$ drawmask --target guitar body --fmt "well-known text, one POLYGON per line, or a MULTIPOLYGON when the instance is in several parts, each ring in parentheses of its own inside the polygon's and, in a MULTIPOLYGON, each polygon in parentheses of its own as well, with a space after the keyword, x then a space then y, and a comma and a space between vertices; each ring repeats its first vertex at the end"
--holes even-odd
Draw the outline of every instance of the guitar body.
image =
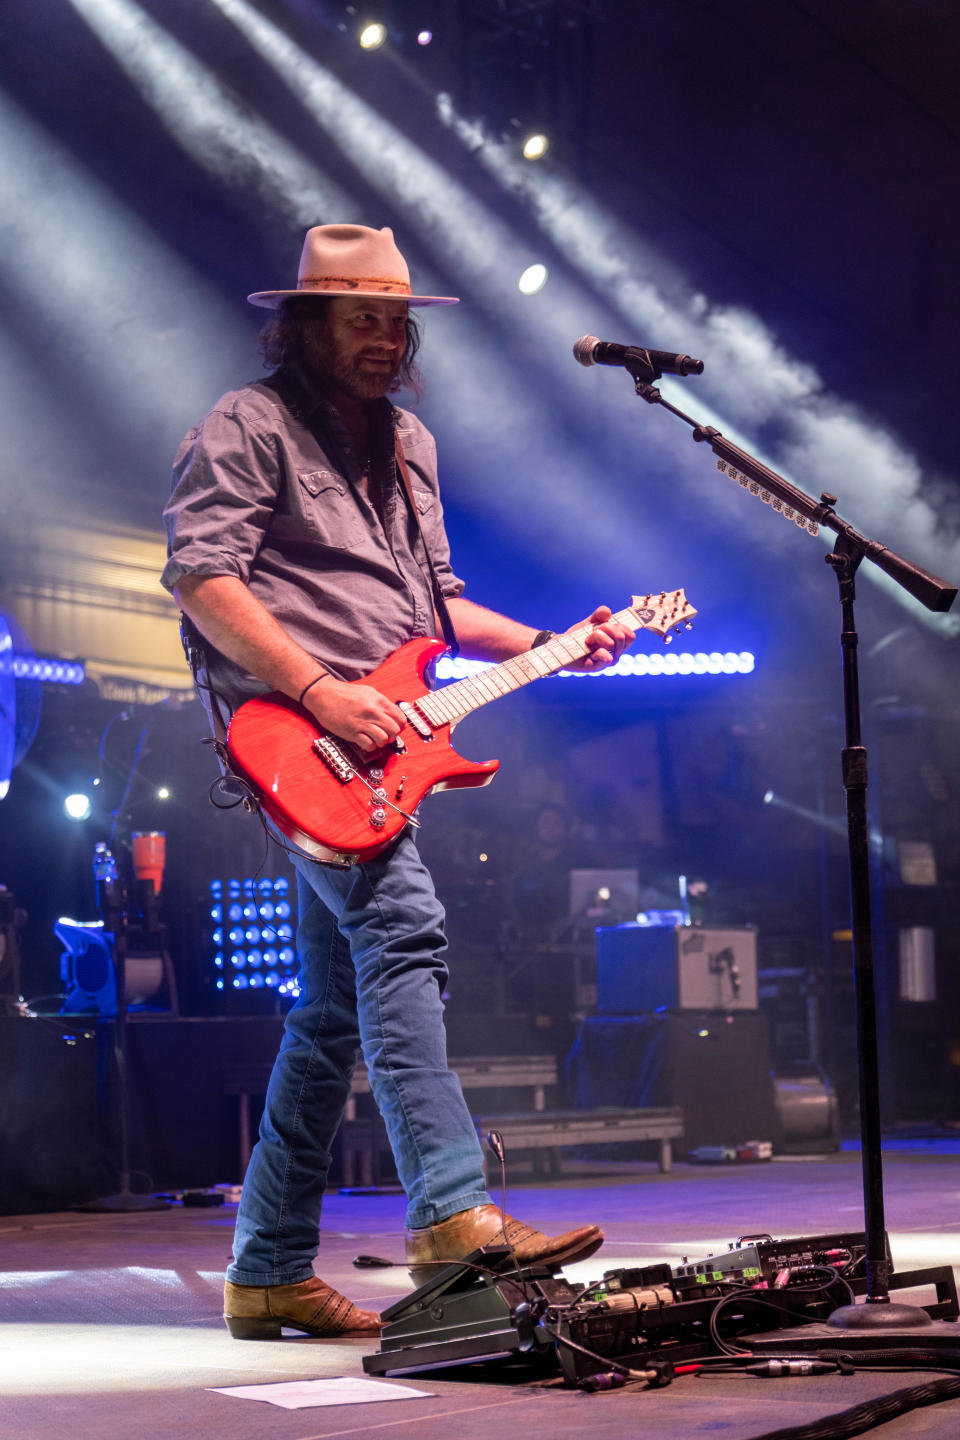
MULTIPOLYGON (((321 862, 344 868, 375 857, 397 837, 422 799, 434 790, 486 786, 500 766, 497 760, 478 763, 465 760, 450 745, 450 725, 432 726, 426 739, 412 722, 405 725, 394 746, 369 754, 321 730, 311 715, 294 701, 273 692, 240 705, 229 726, 227 748, 233 769, 252 786, 264 812, 287 838, 321 862)), ((444 642, 433 637, 410 640, 359 683, 376 689, 396 703, 414 703, 429 691, 423 677, 426 665, 445 650, 444 642)))

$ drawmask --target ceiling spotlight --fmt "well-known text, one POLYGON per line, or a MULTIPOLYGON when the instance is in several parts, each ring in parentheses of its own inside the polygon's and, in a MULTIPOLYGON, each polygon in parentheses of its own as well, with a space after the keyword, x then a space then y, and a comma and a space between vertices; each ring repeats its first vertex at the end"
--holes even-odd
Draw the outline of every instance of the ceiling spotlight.
POLYGON ((83 793, 73 793, 65 797, 63 804, 64 811, 68 818, 75 821, 82 821, 88 819, 92 812, 92 804, 89 796, 83 793))
POLYGON ((417 36, 417 44, 422 47, 424 47, 430 44, 433 38, 432 31, 425 29, 419 32, 417 36))
POLYGON ((524 295, 533 295, 543 288, 548 278, 548 271, 546 266, 540 263, 535 263, 527 268, 518 279, 518 288, 524 295))
POLYGON ((549 141, 546 135, 539 133, 528 136, 523 145, 522 150, 524 158, 532 161, 543 157, 549 148, 549 141))
POLYGON ((160 786, 156 793, 156 798, 160 800, 166 800, 170 798, 171 792, 167 786, 160 786))
POLYGON ((384 24, 378 22, 365 25, 359 33, 359 42, 362 48, 369 49, 379 48, 387 38, 387 29, 384 24))

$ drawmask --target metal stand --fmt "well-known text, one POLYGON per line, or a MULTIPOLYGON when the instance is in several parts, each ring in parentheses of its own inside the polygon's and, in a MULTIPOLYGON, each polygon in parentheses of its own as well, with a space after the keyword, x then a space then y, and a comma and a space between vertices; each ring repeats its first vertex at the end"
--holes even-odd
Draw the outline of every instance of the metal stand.
POLYGON ((103 916, 105 934, 112 938, 112 950, 116 973, 117 1011, 114 1026, 114 1054, 118 1085, 120 1188, 116 1194, 86 1202, 73 1208, 89 1212, 133 1212, 170 1209, 170 1203, 151 1195, 132 1193, 130 1186, 129 1139, 130 1125, 130 1101, 128 1075, 126 977, 127 931, 127 913, 125 889, 112 858, 104 846, 110 865, 103 861, 98 848, 98 862, 95 866, 99 907, 103 916))
POLYGON ((871 914, 867 809, 867 754, 862 742, 857 651, 858 637, 854 622, 855 573, 864 557, 869 558, 931 611, 949 611, 958 588, 915 566, 886 547, 863 536, 834 512, 835 496, 824 492, 818 502, 747 452, 730 443, 712 426, 703 426, 663 399, 653 383, 662 374, 649 361, 649 352, 634 351, 624 362, 639 397, 668 410, 691 427, 694 441, 709 443, 723 469, 757 497, 785 513, 814 535, 821 524, 838 534, 833 553, 825 558, 836 572, 842 613, 841 645, 846 745, 842 753, 842 775, 846 796, 858 1050, 861 1137, 866 1249, 866 1304, 843 1306, 832 1314, 829 1323, 840 1328, 904 1327, 930 1324, 930 1317, 920 1307, 890 1303, 884 1220, 875 981, 871 914))

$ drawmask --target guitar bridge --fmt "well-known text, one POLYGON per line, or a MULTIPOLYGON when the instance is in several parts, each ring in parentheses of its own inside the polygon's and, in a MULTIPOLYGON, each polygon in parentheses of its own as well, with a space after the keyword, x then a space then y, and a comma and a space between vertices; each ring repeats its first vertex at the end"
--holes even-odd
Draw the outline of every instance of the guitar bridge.
POLYGON ((348 783, 355 776, 355 769, 331 737, 327 735, 321 735, 313 741, 313 748, 339 781, 344 784, 348 783))

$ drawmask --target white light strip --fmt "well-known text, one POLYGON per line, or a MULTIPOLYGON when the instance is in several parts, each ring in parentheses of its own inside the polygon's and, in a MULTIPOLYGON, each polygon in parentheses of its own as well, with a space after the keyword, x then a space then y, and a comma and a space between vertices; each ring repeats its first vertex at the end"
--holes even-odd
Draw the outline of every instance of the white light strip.
MULTIPOLYGON (((755 656, 750 652, 685 652, 670 651, 621 655, 615 665, 602 670, 585 672, 562 670, 553 678, 611 678, 641 676, 752 674, 756 667, 755 656)), ((489 662, 443 656, 437 661, 436 674, 438 679, 462 679, 489 668, 489 662)))
POLYGON ((82 684, 85 679, 85 668, 82 662, 67 661, 50 658, 33 657, 16 655, 0 657, 0 675, 12 674, 15 678, 32 679, 53 683, 70 684, 82 684))

